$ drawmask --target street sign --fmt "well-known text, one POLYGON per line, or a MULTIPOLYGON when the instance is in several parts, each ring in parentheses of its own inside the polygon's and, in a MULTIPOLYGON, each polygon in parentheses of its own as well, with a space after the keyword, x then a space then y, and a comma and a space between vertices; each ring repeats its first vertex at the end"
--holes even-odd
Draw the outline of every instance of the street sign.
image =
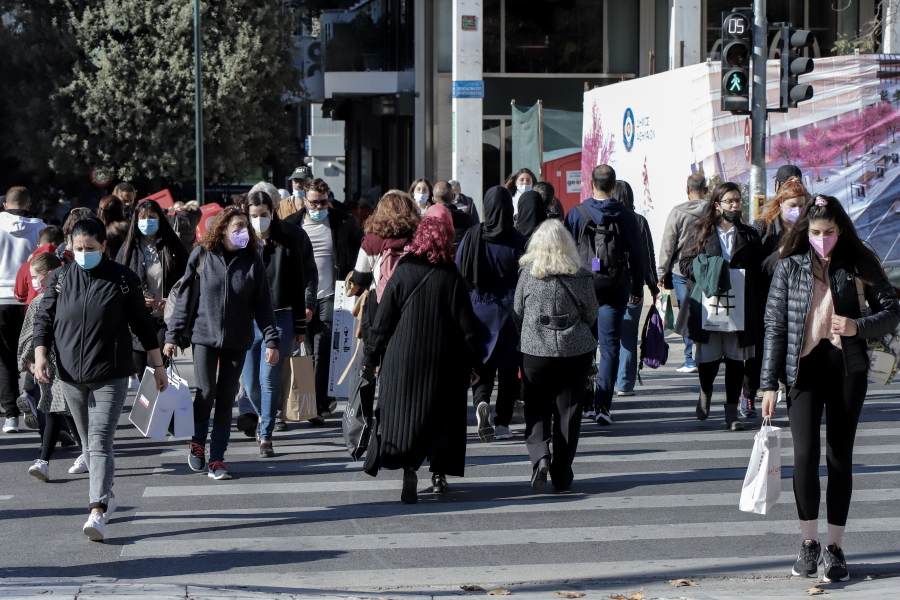
POLYGON ((461 29, 464 31, 477 31, 477 16, 467 15, 461 16, 461 29))
POLYGON ((453 81, 452 86, 452 98, 484 98, 484 81, 453 81))

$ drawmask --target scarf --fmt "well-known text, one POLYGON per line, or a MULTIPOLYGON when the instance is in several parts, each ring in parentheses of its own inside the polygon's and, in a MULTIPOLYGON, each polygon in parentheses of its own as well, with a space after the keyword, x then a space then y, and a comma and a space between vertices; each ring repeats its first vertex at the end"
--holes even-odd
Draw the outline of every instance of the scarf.
POLYGON ((542 197, 537 192, 529 191, 521 195, 518 204, 518 218, 515 226, 517 230, 529 239, 540 225, 547 219, 547 214, 544 206, 542 197))
POLYGON ((482 242, 497 243, 503 240, 509 231, 515 230, 513 215, 512 197, 509 191, 503 186, 496 186, 489 189, 484 197, 484 218, 483 222, 470 228, 460 249, 460 271, 469 286, 479 292, 479 259, 482 242))

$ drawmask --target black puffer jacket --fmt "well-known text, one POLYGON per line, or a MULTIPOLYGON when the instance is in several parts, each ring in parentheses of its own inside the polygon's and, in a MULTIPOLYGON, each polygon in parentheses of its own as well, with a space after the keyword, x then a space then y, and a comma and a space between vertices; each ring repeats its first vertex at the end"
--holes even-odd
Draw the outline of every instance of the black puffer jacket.
MULTIPOLYGON (((766 330, 760 390, 777 391, 779 374, 786 372, 788 385, 794 385, 797 377, 806 323, 810 310, 814 280, 810 253, 786 257, 777 264, 765 311, 766 330)), ((856 270, 851 261, 838 253, 836 248, 829 271, 834 314, 854 319, 859 333, 853 337, 841 337, 846 373, 848 375, 866 372, 868 365, 866 340, 880 337, 892 333, 900 321, 900 303, 892 287, 884 277, 865 289, 865 296, 873 315, 862 318, 853 274, 856 270)))

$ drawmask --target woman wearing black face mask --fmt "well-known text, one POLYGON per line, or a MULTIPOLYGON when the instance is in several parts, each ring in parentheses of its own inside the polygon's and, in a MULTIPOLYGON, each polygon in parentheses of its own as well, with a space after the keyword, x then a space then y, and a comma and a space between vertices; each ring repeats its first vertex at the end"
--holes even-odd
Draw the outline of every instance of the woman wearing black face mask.
POLYGON ((705 421, 709 414, 714 381, 722 361, 726 364, 725 384, 726 390, 725 417, 726 428, 732 430, 744 430, 737 416, 744 371, 744 362, 754 356, 758 332, 756 320, 760 317, 754 292, 761 266, 760 237, 757 231, 741 221, 742 200, 739 186, 729 182, 718 185, 710 197, 705 214, 693 227, 681 256, 679 265, 682 273, 688 280, 688 298, 680 311, 676 325, 676 333, 694 340, 694 357, 698 364, 701 390, 696 411, 698 419, 705 421), (736 270, 743 270, 745 295, 742 303, 740 298, 722 296, 730 305, 726 308, 720 298, 720 306, 730 312, 743 309, 743 328, 739 331, 714 331, 712 326, 704 327, 701 290, 710 291, 707 296, 717 295, 713 291, 726 275, 730 278, 740 277, 736 270))

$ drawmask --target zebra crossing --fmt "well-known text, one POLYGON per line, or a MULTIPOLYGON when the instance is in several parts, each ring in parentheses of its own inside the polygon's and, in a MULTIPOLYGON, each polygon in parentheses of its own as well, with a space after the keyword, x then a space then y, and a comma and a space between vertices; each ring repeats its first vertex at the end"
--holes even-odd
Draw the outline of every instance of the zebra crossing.
MULTIPOLYGON (((693 416, 698 387, 696 377, 679 374, 670 366, 646 374, 634 397, 613 399, 614 426, 602 428, 585 420, 570 493, 535 492, 530 489, 530 468, 522 437, 525 424, 513 422, 514 439, 485 445, 477 439, 471 407, 466 478, 450 478, 450 494, 432 495, 427 464, 419 472, 419 504, 400 504, 401 474, 385 471, 372 479, 347 457, 336 418, 323 429, 300 424, 274 438, 275 459, 259 459, 256 443, 235 432, 226 458, 235 480, 220 483, 189 471, 181 441, 161 446, 130 518, 109 531, 122 540, 118 561, 124 566, 150 565, 156 581, 185 581, 231 585, 271 585, 350 590, 562 581, 610 581, 708 575, 786 575, 799 545, 791 481, 791 438, 783 405, 774 420, 782 429, 782 497, 770 514, 763 516, 738 511, 738 498, 759 419, 746 421, 747 432, 725 432, 719 385, 710 419, 702 424, 693 416)), ((900 500, 900 393, 895 386, 871 389, 860 424, 855 453, 854 500, 844 542, 852 572, 876 573, 896 568, 899 557, 897 505, 900 500)), ((825 528, 824 502, 819 522, 825 528)))

